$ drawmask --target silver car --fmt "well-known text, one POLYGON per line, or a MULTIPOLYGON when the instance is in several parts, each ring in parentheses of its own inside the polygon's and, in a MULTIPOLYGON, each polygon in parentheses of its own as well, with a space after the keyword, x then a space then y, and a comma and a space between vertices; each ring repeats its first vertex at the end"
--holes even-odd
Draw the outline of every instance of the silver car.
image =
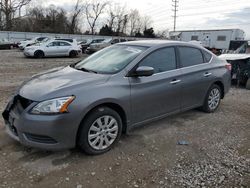
POLYGON ((50 150, 58 150, 77 146, 88 154, 100 154, 109 150, 119 139, 122 133, 128 132, 136 126, 180 112, 199 107, 206 112, 212 113, 218 108, 220 101, 230 89, 230 73, 231 65, 220 59, 202 47, 187 43, 155 40, 153 41, 140 41, 117 44, 102 50, 75 64, 50 70, 34 76, 23 84, 9 103, 3 114, 8 134, 15 139, 25 145, 50 150))
MULTIPOLYGON (((49 57, 62 57, 64 56, 75 57, 80 54, 81 54, 81 50, 80 46, 77 45, 77 42, 69 42, 65 40, 67 39, 53 39, 55 40, 50 40, 44 43, 34 45, 27 47, 25 47, 24 51, 24 55, 28 57, 34 57, 38 58, 49 57)), ((71 39, 72 41, 74 40, 72 39, 71 39)))

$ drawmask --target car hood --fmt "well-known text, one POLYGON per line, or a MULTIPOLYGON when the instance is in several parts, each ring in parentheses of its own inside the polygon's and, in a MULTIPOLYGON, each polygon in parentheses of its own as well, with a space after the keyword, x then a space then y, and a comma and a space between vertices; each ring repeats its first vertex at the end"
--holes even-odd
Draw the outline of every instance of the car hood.
POLYGON ((50 71, 43 72, 34 76, 29 80, 22 84, 19 90, 19 94, 25 98, 35 101, 40 101, 52 98, 68 95, 74 95, 74 90, 78 90, 84 87, 85 88, 96 85, 105 83, 111 75, 98 74, 85 72, 66 66, 68 67, 61 67, 49 70, 50 71))
POLYGON ((223 54, 219 56, 220 59, 229 60, 242 60, 250 58, 250 54, 223 54))

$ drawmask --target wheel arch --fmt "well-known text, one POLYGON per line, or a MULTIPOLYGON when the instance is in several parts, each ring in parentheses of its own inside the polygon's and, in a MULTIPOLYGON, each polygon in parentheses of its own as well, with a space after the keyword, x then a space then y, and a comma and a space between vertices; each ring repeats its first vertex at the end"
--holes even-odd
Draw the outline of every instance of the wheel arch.
POLYGON ((216 81, 212 84, 218 85, 220 88, 222 93, 221 98, 222 100, 224 97, 225 93, 224 89, 224 85, 222 81, 218 80, 219 81, 216 81))
POLYGON ((36 56, 38 52, 44 53, 43 54, 43 56, 45 56, 45 52, 41 49, 37 49, 34 53, 34 56, 36 56))
POLYGON ((127 116, 125 111, 123 107, 120 105, 114 102, 102 102, 104 103, 100 103, 93 106, 88 110, 87 111, 84 115, 79 125, 76 136, 76 145, 79 137, 79 134, 81 127, 82 122, 96 109, 100 107, 108 107, 115 111, 120 115, 122 122, 122 133, 126 133, 127 131, 127 116))

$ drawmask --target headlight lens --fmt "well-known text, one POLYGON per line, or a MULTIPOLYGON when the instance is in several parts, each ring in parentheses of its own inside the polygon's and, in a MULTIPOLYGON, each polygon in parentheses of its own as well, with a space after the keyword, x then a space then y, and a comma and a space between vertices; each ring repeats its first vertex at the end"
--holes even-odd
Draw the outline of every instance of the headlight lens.
POLYGON ((63 113, 68 112, 68 109, 67 109, 70 104, 75 98, 75 96, 67 96, 69 97, 65 97, 57 98, 45 101, 39 103, 34 107, 32 108, 31 113, 34 114, 52 114, 63 113))

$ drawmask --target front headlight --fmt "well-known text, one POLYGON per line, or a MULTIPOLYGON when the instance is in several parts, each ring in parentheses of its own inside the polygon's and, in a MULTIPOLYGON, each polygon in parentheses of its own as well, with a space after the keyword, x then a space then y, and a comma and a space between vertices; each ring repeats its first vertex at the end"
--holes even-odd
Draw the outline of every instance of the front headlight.
POLYGON ((32 108, 31 113, 34 114, 55 114, 68 112, 68 109, 67 109, 70 104, 75 98, 75 96, 67 96, 69 97, 54 98, 56 99, 47 100, 39 103, 34 107, 32 108))

